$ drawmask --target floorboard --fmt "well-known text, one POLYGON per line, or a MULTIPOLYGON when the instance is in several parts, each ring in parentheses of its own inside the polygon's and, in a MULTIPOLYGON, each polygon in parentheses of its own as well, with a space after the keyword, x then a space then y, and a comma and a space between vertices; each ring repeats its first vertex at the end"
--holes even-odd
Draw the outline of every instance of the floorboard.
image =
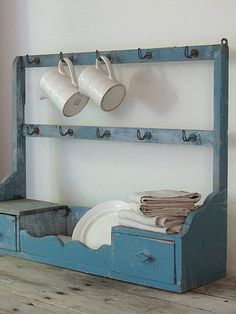
POLYGON ((65 313, 96 314, 116 313, 155 314, 163 314, 172 313, 176 314, 199 313, 213 313, 236 314, 236 291, 235 278, 227 278, 186 293, 180 294, 139 286, 97 276, 94 276, 28 261, 12 257, 0 256, 0 313, 56 313, 61 314, 65 313))

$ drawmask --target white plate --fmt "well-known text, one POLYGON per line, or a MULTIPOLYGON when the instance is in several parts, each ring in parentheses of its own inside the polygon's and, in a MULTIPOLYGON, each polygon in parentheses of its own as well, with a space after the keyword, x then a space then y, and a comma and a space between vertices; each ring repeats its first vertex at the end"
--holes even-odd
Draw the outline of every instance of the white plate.
POLYGON ((129 209, 129 205, 127 202, 114 200, 116 201, 107 201, 99 204, 94 207, 85 214, 79 221, 75 227, 72 236, 72 240, 76 240, 81 242, 93 249, 97 249, 104 244, 111 245, 111 228, 114 226, 119 225, 119 221, 118 212, 123 209, 129 209))

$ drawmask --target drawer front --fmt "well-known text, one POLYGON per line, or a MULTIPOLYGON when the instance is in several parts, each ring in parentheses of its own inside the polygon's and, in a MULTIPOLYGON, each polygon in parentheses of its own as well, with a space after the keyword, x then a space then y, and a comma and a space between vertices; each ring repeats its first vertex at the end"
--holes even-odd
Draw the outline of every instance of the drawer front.
POLYGON ((130 275, 141 278, 169 283, 175 283, 175 246, 174 242, 168 241, 164 241, 151 238, 146 238, 116 233, 113 236, 114 253, 113 268, 115 272, 130 275))
POLYGON ((2 214, 0 214, 0 248, 12 250, 16 250, 16 218, 17 217, 8 215, 2 214))

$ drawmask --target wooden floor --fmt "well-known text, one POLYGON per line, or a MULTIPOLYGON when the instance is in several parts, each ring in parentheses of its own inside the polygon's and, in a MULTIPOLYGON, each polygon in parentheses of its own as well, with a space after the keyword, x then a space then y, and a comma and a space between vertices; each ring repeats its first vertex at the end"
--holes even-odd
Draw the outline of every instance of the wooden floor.
POLYGON ((181 314, 190 313, 205 313, 236 314, 236 278, 225 279, 184 294, 178 294, 124 283, 117 281, 89 275, 45 265, 10 257, 0 256, 0 313, 41 313, 51 313, 64 314, 62 313, 111 314, 123 314, 136 313, 134 314, 169 313, 181 314))

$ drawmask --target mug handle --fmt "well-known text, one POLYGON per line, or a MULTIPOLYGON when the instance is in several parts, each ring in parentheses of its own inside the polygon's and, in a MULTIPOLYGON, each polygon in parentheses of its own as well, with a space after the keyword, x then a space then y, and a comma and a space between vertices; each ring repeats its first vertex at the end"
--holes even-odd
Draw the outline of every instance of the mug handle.
MULTIPOLYGON (((69 69, 70 76, 71 78, 72 84, 78 87, 78 82, 75 71, 74 66, 70 59, 66 58, 62 59, 65 61, 69 69)), ((65 70, 64 65, 62 60, 60 60, 58 64, 58 69, 59 73, 63 75, 67 75, 66 71, 65 70)))
MULTIPOLYGON (((109 60, 106 56, 100 56, 101 58, 104 62, 106 66, 108 73, 110 79, 115 81, 116 80, 113 70, 112 66, 109 60)), ((102 70, 101 65, 101 61, 97 59, 96 60, 96 64, 95 64, 97 69, 102 70)))

